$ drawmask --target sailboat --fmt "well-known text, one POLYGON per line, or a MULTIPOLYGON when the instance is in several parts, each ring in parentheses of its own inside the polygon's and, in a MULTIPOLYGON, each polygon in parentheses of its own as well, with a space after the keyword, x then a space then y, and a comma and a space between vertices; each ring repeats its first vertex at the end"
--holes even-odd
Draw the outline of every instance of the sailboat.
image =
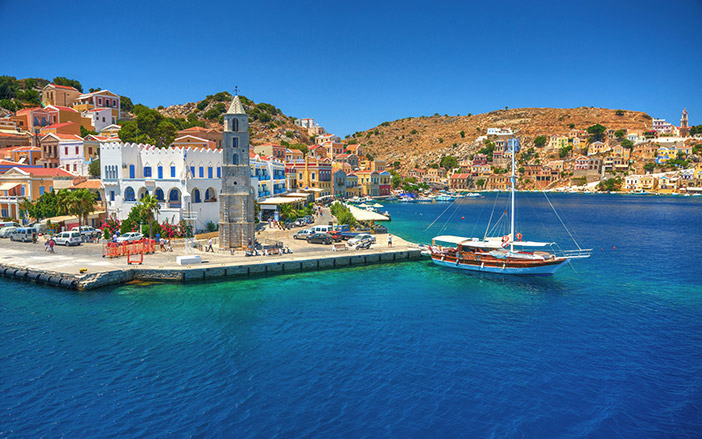
POLYGON ((432 244, 429 249, 432 260, 435 264, 452 268, 480 272, 494 273, 514 275, 529 275, 548 276, 552 275, 561 267, 574 259, 586 258, 590 257, 590 249, 582 249, 573 238, 578 250, 555 251, 554 247, 557 243, 549 242, 523 241, 521 233, 515 233, 515 185, 516 181, 515 166, 515 157, 519 142, 515 139, 510 139, 512 172, 511 177, 511 202, 510 229, 509 233, 502 236, 490 237, 475 238, 446 235, 437 236, 432 239, 432 244), (456 245, 447 247, 436 245, 437 241, 456 245))

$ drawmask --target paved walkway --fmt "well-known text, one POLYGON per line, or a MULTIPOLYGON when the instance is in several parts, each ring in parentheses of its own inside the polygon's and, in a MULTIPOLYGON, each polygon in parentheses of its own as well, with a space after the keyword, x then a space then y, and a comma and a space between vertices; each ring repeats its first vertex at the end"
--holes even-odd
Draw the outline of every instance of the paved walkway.
MULTIPOLYGON (((46 253, 41 237, 38 244, 13 242, 8 239, 0 239, 0 259, 5 263, 28 268, 48 270, 69 274, 78 274, 81 268, 86 268, 90 272, 117 270, 128 268, 126 257, 108 259, 102 257, 102 244, 86 243, 73 247, 55 246, 55 254, 46 253)), ((245 265, 312 257, 337 255, 330 245, 310 244, 305 241, 292 239, 292 235, 303 228, 295 228, 290 230, 270 229, 266 225, 264 230, 257 233, 257 240, 263 244, 267 240, 281 241, 292 250, 293 254, 273 256, 246 257, 244 252, 236 252, 234 256, 226 253, 212 253, 196 250, 192 252, 201 256, 204 264, 221 265, 229 265, 236 264, 245 265)), ((182 268, 176 262, 176 256, 186 254, 182 243, 176 243, 173 252, 157 252, 152 255, 144 255, 143 265, 133 265, 129 268, 182 268)), ((414 248, 413 244, 393 235, 393 248, 387 248, 387 235, 376 235, 377 241, 369 250, 348 250, 349 253, 379 253, 414 248)), ((316 224, 327 224, 333 219, 328 209, 324 209, 322 217, 316 217, 316 224)))

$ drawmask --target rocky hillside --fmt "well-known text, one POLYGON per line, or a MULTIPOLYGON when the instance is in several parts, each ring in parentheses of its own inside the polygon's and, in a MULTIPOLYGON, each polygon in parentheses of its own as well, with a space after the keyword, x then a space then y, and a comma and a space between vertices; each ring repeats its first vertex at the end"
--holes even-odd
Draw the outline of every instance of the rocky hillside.
MULTIPOLYGON (((300 143, 310 145, 312 141, 306 130, 294 124, 295 118, 283 114, 281 110, 270 104, 264 103, 257 103, 241 95, 242 102, 249 117, 251 140, 251 144, 259 144, 269 142, 279 143, 284 142, 291 144, 300 143)), ((183 118, 189 121, 197 121, 204 122, 204 125, 210 128, 222 129, 222 114, 226 112, 233 96, 227 92, 221 92, 214 95, 210 95, 200 101, 166 107, 159 107, 157 110, 166 117, 183 118)))
POLYGON ((651 117, 643 112, 586 107, 568 109, 536 108, 505 109, 477 115, 459 116, 434 116, 402 119, 391 122, 386 122, 372 129, 356 133, 347 140, 365 145, 365 150, 378 158, 384 159, 391 163, 399 161, 404 169, 438 163, 443 156, 451 155, 461 160, 475 153, 482 145, 475 141, 480 135, 485 135, 488 127, 511 127, 526 147, 531 146, 535 137, 540 135, 567 134, 571 128, 583 130, 598 123, 608 128, 634 130, 641 131, 651 127, 651 117))

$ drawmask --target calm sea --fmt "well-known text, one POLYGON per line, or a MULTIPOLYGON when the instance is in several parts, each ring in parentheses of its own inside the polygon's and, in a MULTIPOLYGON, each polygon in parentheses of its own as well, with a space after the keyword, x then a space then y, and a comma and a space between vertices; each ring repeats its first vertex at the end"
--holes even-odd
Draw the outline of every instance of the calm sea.
MULTIPOLYGON (((529 280, 476 276, 433 266, 429 261, 206 284, 131 286, 79 294, 0 278, 0 437, 423 437, 632 437, 702 437, 702 199, 608 195, 552 195, 552 200, 580 246, 593 249, 593 257, 561 270, 554 277, 529 280)), ((491 213, 493 224, 506 208, 506 199, 492 196, 460 202, 458 206, 386 204, 393 216, 390 231, 408 239, 427 242, 437 234, 483 235, 491 213)), ((518 228, 528 240, 557 240, 563 248, 575 247, 541 193, 519 196, 518 228)))

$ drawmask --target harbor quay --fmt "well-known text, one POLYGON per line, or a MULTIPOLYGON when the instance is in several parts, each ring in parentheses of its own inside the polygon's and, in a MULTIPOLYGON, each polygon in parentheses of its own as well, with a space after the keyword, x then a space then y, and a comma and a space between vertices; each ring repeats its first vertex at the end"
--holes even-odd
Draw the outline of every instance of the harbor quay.
POLYGON ((56 246, 54 254, 46 252, 44 245, 3 240, 0 246, 0 276, 82 291, 109 286, 119 285, 134 281, 155 282, 196 282, 243 277, 332 269, 338 269, 371 264, 418 261, 421 257, 421 249, 416 245, 393 235, 392 247, 388 246, 387 235, 377 235, 377 242, 368 249, 356 250, 347 246, 317 245, 292 239, 293 229, 261 232, 258 237, 263 241, 274 238, 293 251, 282 255, 246 256, 244 252, 226 253, 205 251, 207 240, 187 252, 183 242, 175 242, 171 253, 158 250, 152 254, 144 254, 142 264, 128 264, 126 257, 109 258, 103 257, 103 243, 86 243, 73 247, 56 246), (200 256, 202 262, 194 265, 178 265, 176 258, 187 254, 200 256))

